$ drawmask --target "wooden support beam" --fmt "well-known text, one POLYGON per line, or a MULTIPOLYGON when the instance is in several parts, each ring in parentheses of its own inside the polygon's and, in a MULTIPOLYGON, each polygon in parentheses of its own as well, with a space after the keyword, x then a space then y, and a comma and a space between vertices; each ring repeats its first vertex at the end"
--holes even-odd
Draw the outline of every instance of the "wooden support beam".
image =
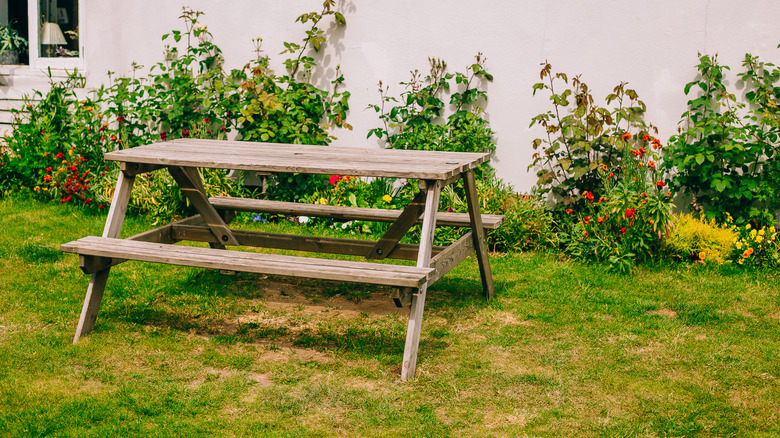
POLYGON ((435 255, 431 260, 430 267, 436 269, 429 280, 430 285, 440 278, 475 251, 472 232, 469 232, 442 251, 435 255))
POLYGON ((146 173, 166 167, 165 165, 152 164, 134 163, 122 162, 120 164, 120 168, 123 173, 134 176, 140 174, 146 173))
POLYGON ((366 255, 366 259, 376 259, 380 260, 386 258, 387 256, 399 242, 400 240, 417 221, 420 215, 425 207, 426 191, 421 190, 405 208, 401 214, 370 251, 366 255))
POLYGON ((468 170, 461 175, 463 175, 467 201, 471 223, 472 233, 476 253, 484 292, 487 298, 493 298, 495 294, 493 280, 488 257, 488 253, 485 238, 485 232, 482 226, 482 221, 478 194, 476 189, 474 175, 472 170, 468 170))
POLYGON ((192 168, 175 166, 170 166, 169 171, 178 184, 181 189, 217 238, 217 243, 224 245, 233 245, 238 246, 240 244, 222 218, 208 201, 207 197, 203 190, 202 182, 196 168, 192 168))
MULTIPOLYGON (((424 307, 428 283, 426 282, 419 287, 412 297, 401 374, 401 380, 405 381, 413 377, 416 369, 417 359, 424 307)), ((440 196, 441 186, 441 181, 425 181, 427 192, 425 208, 423 215, 423 223, 421 231, 420 245, 417 262, 417 267, 429 267, 430 265, 436 221, 436 215, 440 196)))
POLYGON ((402 308, 411 304, 412 298, 414 293, 416 293, 415 289, 407 287, 397 287, 393 289, 391 296, 397 308, 402 308))
MULTIPOLYGON (((376 245, 374 241, 320 237, 250 231, 232 230, 235 236, 246 246, 313 252, 361 256, 376 245)), ((194 226, 173 224, 172 231, 172 237, 176 240, 185 240, 205 242, 215 242, 215 238, 208 228, 204 226, 194 226)), ((418 245, 410 244, 399 244, 387 255, 388 259, 416 260, 418 252, 418 245)), ((435 255, 442 251, 444 247, 436 246, 432 248, 435 255)))
MULTIPOLYGON (((100 307, 110 269, 106 268, 93 274, 90 279, 81 313, 73 341, 75 344, 83 336, 87 335, 93 330, 100 307)), ((119 237, 133 186, 135 175, 120 172, 102 236, 115 239, 119 237)))

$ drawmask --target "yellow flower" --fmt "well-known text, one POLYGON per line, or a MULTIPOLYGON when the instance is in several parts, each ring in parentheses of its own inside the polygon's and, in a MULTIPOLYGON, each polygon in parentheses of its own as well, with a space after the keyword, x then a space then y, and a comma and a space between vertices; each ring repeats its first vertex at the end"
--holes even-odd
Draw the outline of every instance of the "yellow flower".
POLYGON ((765 229, 763 228, 758 231, 758 235, 762 235, 761 236, 765 235, 765 229))
POLYGON ((705 252, 699 252, 698 256, 700 260, 704 260, 706 256, 705 252))
POLYGON ((738 250, 742 248, 743 245, 742 242, 736 242, 736 244, 735 245, 738 250))
POLYGON ((40 190, 40 186, 35 186, 34 189, 35 192, 39 192, 40 190))
POLYGON ((755 238, 755 237, 757 233, 757 232, 754 228, 752 231, 751 229, 750 236, 754 238, 755 238))
POLYGON ((764 239, 762 235, 758 235, 755 239, 756 243, 761 243, 763 240, 764 239))
POLYGON ((318 201, 319 204, 327 204, 328 200, 323 197, 321 197, 318 201))
POLYGON ((769 229, 769 230, 771 233, 775 233, 776 231, 776 230, 774 226, 771 226, 769 229))
POLYGON ((388 203, 392 202, 392 197, 390 195, 386 194, 381 198, 386 202, 388 203))
POLYGON ((739 259, 738 262, 740 265, 744 264, 744 259, 739 259))
POLYGON ((748 223, 745 227, 745 230, 749 230, 751 229, 751 225, 749 224, 748 223))

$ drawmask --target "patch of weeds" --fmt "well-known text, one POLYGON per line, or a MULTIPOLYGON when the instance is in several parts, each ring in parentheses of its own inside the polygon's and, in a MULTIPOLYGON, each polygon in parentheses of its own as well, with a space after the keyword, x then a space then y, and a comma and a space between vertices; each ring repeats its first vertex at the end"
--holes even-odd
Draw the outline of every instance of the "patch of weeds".
POLYGON ((25 261, 31 263, 53 263, 61 259, 63 256, 62 252, 55 248, 48 246, 39 245, 28 242, 16 251, 16 254, 25 261))

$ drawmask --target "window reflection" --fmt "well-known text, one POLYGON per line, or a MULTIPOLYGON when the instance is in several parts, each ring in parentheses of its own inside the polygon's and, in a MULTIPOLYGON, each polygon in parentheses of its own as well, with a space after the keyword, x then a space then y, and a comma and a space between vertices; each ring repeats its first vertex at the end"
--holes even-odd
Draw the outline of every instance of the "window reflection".
POLYGON ((39 42, 40 46, 40 56, 45 58, 60 57, 79 57, 78 14, 78 0, 40 0, 39 42))

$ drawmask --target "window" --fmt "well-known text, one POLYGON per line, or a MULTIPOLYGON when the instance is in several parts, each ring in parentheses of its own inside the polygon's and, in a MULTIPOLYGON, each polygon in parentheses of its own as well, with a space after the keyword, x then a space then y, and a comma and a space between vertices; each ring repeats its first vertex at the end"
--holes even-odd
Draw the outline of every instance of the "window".
POLYGON ((28 62, 31 67, 38 68, 52 67, 69 69, 78 67, 83 69, 83 38, 80 37, 83 30, 83 5, 86 0, 0 0, 0 24, 13 23, 13 27, 24 37, 29 41, 28 56, 22 58, 22 62, 28 62))

